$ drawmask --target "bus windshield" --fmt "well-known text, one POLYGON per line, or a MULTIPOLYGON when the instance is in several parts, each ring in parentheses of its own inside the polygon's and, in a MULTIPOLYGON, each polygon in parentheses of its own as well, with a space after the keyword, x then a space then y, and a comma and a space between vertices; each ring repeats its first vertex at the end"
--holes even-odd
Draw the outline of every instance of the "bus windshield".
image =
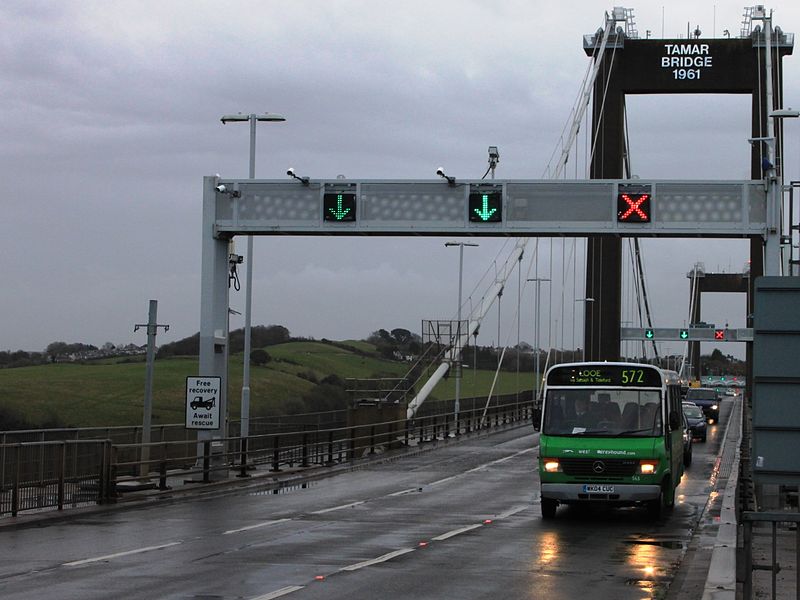
POLYGON ((661 435, 662 427, 660 390, 614 389, 574 389, 549 389, 545 397, 543 433, 547 435, 570 436, 651 437, 661 435))

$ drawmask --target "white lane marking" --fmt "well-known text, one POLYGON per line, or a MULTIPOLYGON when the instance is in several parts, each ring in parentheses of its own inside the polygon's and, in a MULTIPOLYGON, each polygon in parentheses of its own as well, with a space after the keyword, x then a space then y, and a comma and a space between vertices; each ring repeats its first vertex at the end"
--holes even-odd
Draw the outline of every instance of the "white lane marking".
POLYGON ((420 488, 416 487, 414 488, 410 488, 389 494, 388 493, 387 497, 394 497, 407 494, 410 493, 416 492, 420 490, 420 488))
POLYGON ((481 523, 472 525, 453 530, 432 538, 432 540, 437 541, 443 541, 450 538, 463 533, 482 527, 484 525, 481 523))
POLYGON ((351 503, 342 505, 316 511, 311 512, 310 514, 323 514, 335 511, 354 507, 360 505, 365 504, 366 501, 358 501, 351 503))
POLYGON ((109 560, 116 558, 162 549, 182 544, 183 543, 179 541, 160 545, 148 547, 97 557, 64 563, 61 565, 68 567, 76 566, 109 560))
POLYGON ((269 593, 252 598, 251 600, 271 600, 291 593, 300 590, 304 588, 304 586, 296 586, 287 586, 269 593))
POLYGON ((288 518, 284 518, 282 519, 272 520, 263 522, 256 524, 236 529, 229 530, 225 531, 222 535, 227 535, 247 531, 292 520, 288 518))
POLYGON ((488 462, 468 470, 456 475, 447 477, 430 483, 425 485, 425 487, 432 487, 452 480, 467 474, 483 470, 491 466, 510 460, 514 458, 533 451, 535 448, 527 448, 505 457, 488 462))
POLYGON ((527 453, 532 452, 535 448, 528 448, 510 455, 473 468, 464 472, 465 473, 469 473, 478 471, 494 465, 499 464, 517 457, 527 453))
POLYGON ((496 519, 504 519, 514 515, 528 509, 532 507, 528 505, 521 505, 516 507, 515 507, 497 515, 496 519))
MULTIPOLYGON (((451 476, 426 484, 425 488, 426 487, 431 487, 436 486, 441 484, 455 479, 460 476, 460 474, 458 475, 451 476)), ((464 473, 469 472, 468 470, 464 473)))
POLYGON ((388 553, 376 558, 351 565, 342 568, 341 571, 355 571, 365 567, 381 563, 414 551, 414 548, 409 548, 405 549, 402 549, 388 553))

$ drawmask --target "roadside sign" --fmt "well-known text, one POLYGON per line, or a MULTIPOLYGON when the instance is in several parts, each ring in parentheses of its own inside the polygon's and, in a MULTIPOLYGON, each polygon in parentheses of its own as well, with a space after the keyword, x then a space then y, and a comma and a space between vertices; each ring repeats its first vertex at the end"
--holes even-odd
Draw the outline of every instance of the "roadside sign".
POLYGON ((186 377, 185 429, 214 430, 220 428, 220 407, 221 377, 186 377))

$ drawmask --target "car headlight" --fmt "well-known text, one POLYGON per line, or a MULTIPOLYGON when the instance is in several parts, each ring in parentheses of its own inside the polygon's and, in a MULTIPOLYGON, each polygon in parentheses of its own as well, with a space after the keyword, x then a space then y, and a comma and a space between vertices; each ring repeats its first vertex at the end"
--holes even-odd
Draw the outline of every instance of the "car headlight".
POLYGON ((717 410, 718 408, 718 404, 713 404, 711 407, 712 410, 717 410))

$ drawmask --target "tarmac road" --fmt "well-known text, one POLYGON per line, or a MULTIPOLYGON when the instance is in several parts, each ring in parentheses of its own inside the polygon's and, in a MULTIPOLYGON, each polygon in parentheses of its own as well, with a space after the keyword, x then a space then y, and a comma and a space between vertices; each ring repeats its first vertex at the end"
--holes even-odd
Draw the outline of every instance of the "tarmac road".
MULTIPOLYGON (((5 600, 52 598, 199 599, 291 600, 385 598, 408 599, 573 599, 585 596, 611 599, 663 597, 676 576, 685 585, 688 566, 683 558, 714 486, 714 468, 724 429, 720 425, 712 427, 706 444, 695 443, 694 460, 678 490, 678 501, 670 517, 659 522, 648 521, 643 510, 560 508, 555 521, 541 520, 536 469, 539 436, 528 426, 492 435, 441 444, 438 449, 355 470, 281 492, 261 491, 150 504, 132 509, 101 512, 36 527, 3 530, 0 534, 0 589, 5 600)), ((724 402, 721 422, 726 423, 731 401, 724 402)))

